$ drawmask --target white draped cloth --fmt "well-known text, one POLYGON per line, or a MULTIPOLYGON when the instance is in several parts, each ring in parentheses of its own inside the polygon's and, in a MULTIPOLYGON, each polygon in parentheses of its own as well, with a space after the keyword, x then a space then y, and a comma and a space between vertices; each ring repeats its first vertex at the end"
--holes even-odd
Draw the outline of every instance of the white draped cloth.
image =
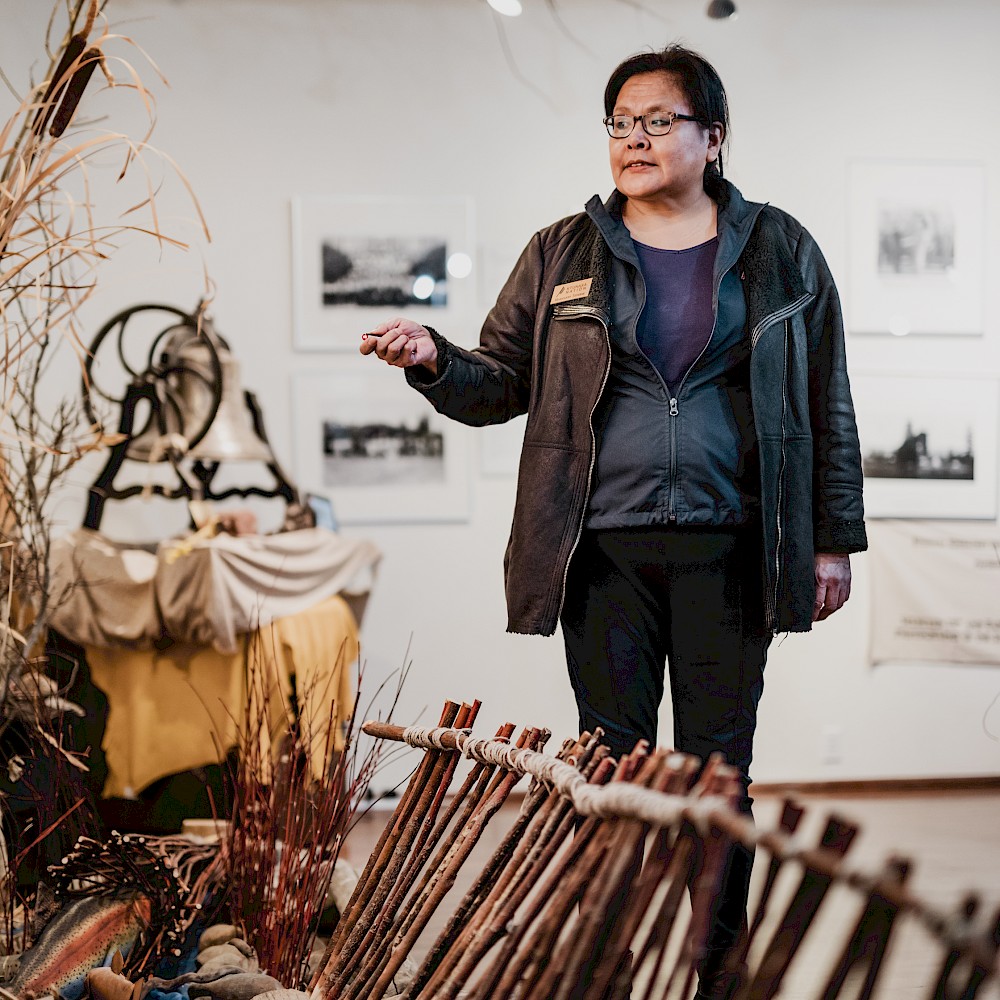
POLYGON ((105 795, 132 796, 167 774, 219 762, 238 741, 239 726, 248 712, 266 713, 265 737, 274 734, 276 750, 288 719, 293 676, 301 720, 311 735, 313 768, 321 778, 326 746, 343 749, 343 727, 355 704, 349 666, 359 654, 357 626, 381 554, 371 541, 345 539, 328 530, 316 528, 265 536, 194 536, 145 549, 116 541, 84 528, 53 543, 50 563, 55 629, 84 648, 93 683, 107 694, 109 707, 103 742, 108 768, 105 795))
POLYGON ((146 648, 165 635, 177 642, 213 647, 224 654, 238 650, 237 637, 318 604, 334 594, 342 595, 359 621, 381 556, 373 542, 346 538, 320 527, 269 535, 197 537, 160 542, 155 552, 118 542, 84 528, 54 542, 50 562, 54 611, 52 626, 73 641, 86 646, 146 648))

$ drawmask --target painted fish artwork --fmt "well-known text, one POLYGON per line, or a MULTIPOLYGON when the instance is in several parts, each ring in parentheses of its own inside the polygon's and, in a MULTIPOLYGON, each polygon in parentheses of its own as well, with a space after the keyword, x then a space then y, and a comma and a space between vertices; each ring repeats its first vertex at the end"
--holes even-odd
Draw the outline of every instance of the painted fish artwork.
POLYGON ((47 924, 35 945, 24 954, 17 976, 5 989, 21 1000, 29 1000, 51 994, 66 1000, 79 1000, 83 995, 86 974, 92 969, 109 964, 117 951, 127 954, 134 945, 140 933, 149 926, 151 916, 149 899, 135 894, 118 898, 88 897, 71 902, 47 924))

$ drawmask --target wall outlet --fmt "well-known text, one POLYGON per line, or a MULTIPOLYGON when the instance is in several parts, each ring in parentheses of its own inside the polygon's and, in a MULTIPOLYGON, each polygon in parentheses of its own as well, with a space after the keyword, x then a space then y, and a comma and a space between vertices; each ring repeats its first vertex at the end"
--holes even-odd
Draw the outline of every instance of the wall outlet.
POLYGON ((828 765, 841 764, 843 757, 843 727, 832 725, 823 726, 822 735, 822 763, 828 765))

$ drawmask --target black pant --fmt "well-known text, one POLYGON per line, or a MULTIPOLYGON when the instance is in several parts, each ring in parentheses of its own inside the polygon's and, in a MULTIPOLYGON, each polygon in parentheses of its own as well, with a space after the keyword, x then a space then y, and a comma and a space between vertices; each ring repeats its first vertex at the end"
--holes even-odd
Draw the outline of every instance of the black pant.
MULTIPOLYGON (((765 625, 761 585, 759 530, 748 527, 724 530, 649 528, 584 531, 570 566, 561 620, 571 681, 578 705, 581 731, 601 727, 614 756, 629 753, 641 737, 656 745, 658 712, 668 663, 674 722, 673 747, 704 759, 719 750, 742 777, 745 793, 740 807, 749 814, 752 801, 746 793, 758 704, 763 688, 763 672, 770 635, 765 625)), ((739 848, 732 853, 708 942, 709 952, 720 953, 734 943, 745 918, 752 854, 739 848)))

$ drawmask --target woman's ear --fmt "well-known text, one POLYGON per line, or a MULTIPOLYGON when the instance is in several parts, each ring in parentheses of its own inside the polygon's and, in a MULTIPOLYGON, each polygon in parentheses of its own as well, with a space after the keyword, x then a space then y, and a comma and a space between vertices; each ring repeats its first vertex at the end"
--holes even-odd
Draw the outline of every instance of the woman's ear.
POLYGON ((708 139, 707 162, 717 162, 721 154, 721 149, 725 136, 725 130, 723 124, 719 122, 713 122, 708 129, 708 139))

